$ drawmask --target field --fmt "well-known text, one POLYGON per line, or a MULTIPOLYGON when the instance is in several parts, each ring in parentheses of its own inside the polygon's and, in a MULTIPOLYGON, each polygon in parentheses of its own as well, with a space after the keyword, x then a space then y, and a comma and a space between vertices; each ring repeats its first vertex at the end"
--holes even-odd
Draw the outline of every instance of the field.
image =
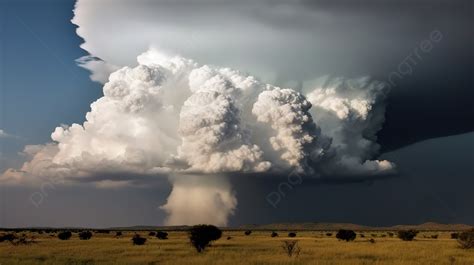
POLYGON ((122 237, 116 238, 114 232, 107 234, 96 234, 89 240, 79 240, 77 234, 73 234, 70 240, 62 241, 55 237, 48 234, 27 233, 27 237, 35 237, 36 243, 32 244, 15 246, 7 242, 0 243, 0 265, 29 264, 33 265, 42 264, 124 264, 167 264, 171 265, 188 264, 222 264, 226 265, 243 264, 335 264, 339 265, 350 264, 400 264, 404 265, 419 264, 427 265, 458 264, 474 265, 474 249, 466 250, 458 248, 456 240, 450 239, 450 232, 420 232, 414 241, 402 241, 395 236, 391 238, 386 231, 377 231, 357 232, 357 237, 355 241, 351 242, 340 241, 335 238, 335 232, 330 236, 321 231, 312 231, 298 232, 295 238, 286 238, 287 232, 279 232, 280 236, 272 238, 269 231, 255 231, 250 235, 246 236, 242 231, 224 231, 222 238, 214 243, 203 253, 199 254, 192 248, 185 232, 169 232, 169 240, 160 240, 155 237, 148 236, 148 232, 143 231, 139 234, 148 239, 144 246, 132 246, 131 239, 135 232, 124 232, 122 237), (298 244, 301 250, 297 257, 288 257, 282 246, 284 240, 298 240, 298 244), (430 238, 434 234, 439 235, 437 239, 430 238), (372 237, 376 243, 368 242, 372 237), (362 232, 364 238, 359 237, 362 232))

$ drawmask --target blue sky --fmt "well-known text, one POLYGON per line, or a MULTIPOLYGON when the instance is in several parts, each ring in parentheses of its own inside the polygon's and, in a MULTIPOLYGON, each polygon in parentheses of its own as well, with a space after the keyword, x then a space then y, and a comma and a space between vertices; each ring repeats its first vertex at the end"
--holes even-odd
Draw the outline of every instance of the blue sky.
POLYGON ((90 108, 90 103, 102 95, 101 85, 90 81, 88 72, 76 65, 75 59, 88 54, 78 46, 83 42, 75 33, 75 26, 69 22, 73 15, 72 10, 75 1, 44 1, 2 1, 1 12, 2 39, 1 44, 1 112, 0 128, 15 137, 6 139, 0 139, 4 156, 12 157, 18 152, 22 150, 25 144, 37 144, 50 141, 50 134, 55 127, 61 124, 81 123, 84 119, 84 115, 90 108))

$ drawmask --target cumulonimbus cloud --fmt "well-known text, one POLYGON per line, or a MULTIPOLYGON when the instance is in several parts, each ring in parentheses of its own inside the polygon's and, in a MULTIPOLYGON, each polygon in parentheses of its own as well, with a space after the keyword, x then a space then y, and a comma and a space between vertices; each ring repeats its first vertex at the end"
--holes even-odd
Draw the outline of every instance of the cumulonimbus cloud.
MULTIPOLYGON (((25 147, 25 153, 30 157, 19 170, 9 169, 2 176, 3 182, 34 181, 47 177, 59 177, 67 181, 83 180, 95 175, 134 174, 169 177, 176 185, 164 209, 170 213, 169 224, 184 222, 180 217, 185 209, 174 209, 173 205, 180 207, 187 205, 180 197, 183 188, 191 186, 184 184, 183 176, 214 174, 224 177, 229 173, 288 174, 295 170, 308 177, 331 177, 337 175, 374 175, 391 173, 395 166, 387 161, 372 160, 377 151, 376 134, 383 122, 385 90, 383 84, 366 79, 354 80, 339 79, 319 85, 304 95, 291 88, 282 88, 261 82, 256 78, 231 69, 200 65, 192 60, 177 56, 167 56, 156 50, 152 49, 138 57, 138 65, 134 67, 124 67, 112 73, 103 88, 104 95, 93 103, 83 124, 63 125, 55 129, 51 136, 53 142, 43 145, 25 147)), ((228 184, 222 180, 209 199, 214 201, 213 205, 222 205, 226 216, 232 213, 236 203, 228 184)), ((197 186, 193 194, 207 193, 207 185, 197 186)), ((114 179, 108 179, 106 183, 112 183, 114 179)), ((97 185, 105 185, 100 180, 97 185)))

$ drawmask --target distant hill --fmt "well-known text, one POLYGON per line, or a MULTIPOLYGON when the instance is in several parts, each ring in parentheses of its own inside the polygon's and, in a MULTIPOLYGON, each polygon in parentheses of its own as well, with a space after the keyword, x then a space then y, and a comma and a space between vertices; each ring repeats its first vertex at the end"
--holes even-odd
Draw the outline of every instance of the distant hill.
POLYGON ((387 227, 376 227, 347 223, 281 223, 262 225, 245 225, 238 227, 238 229, 245 230, 293 230, 297 231, 306 230, 316 230, 331 231, 341 229, 348 229, 361 231, 372 230, 402 230, 413 229, 421 231, 449 231, 468 230, 474 228, 474 227, 469 225, 463 224, 442 224, 431 222, 421 224, 417 225, 398 225, 387 227))
POLYGON ((469 225, 463 224, 443 224, 432 222, 429 222, 418 225, 398 225, 390 227, 394 230, 404 230, 408 229, 425 230, 449 231, 460 230, 468 230, 474 228, 474 227, 469 225))

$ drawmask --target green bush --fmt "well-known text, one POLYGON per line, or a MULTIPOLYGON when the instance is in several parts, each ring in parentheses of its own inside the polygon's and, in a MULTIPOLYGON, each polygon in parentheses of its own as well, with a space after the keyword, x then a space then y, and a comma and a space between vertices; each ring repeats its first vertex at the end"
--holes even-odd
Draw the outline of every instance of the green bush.
POLYGON ((84 232, 80 232, 78 235, 80 240, 87 240, 91 239, 93 235, 92 232, 88 231, 82 231, 84 232))
POLYGON ((144 245, 146 243, 147 239, 142 237, 138 234, 135 234, 132 239, 133 245, 144 245))
POLYGON ((216 226, 210 225, 198 225, 194 226, 188 231, 189 237, 191 243, 199 253, 204 252, 205 248, 209 246, 211 242, 219 239, 222 235, 222 231, 218 228, 216 226))
POLYGON ((399 231, 398 232, 398 236, 401 240, 406 241, 411 241, 416 237, 419 232, 415 230, 401 230, 399 231))
POLYGON ((159 239, 164 240, 168 239, 168 234, 167 232, 159 231, 156 233, 156 237, 159 239))
POLYGON ((71 238, 72 234, 70 231, 63 231, 59 233, 58 233, 57 237, 61 240, 69 240, 71 238))
POLYGON ((350 230, 340 229, 336 235, 336 238, 347 241, 347 242, 355 240, 356 236, 356 233, 352 230, 350 230))
POLYGON ((6 234, 0 235, 0 243, 3 242, 7 241, 8 242, 13 242, 16 238, 17 240, 17 236, 16 235, 12 233, 10 233, 6 234))

